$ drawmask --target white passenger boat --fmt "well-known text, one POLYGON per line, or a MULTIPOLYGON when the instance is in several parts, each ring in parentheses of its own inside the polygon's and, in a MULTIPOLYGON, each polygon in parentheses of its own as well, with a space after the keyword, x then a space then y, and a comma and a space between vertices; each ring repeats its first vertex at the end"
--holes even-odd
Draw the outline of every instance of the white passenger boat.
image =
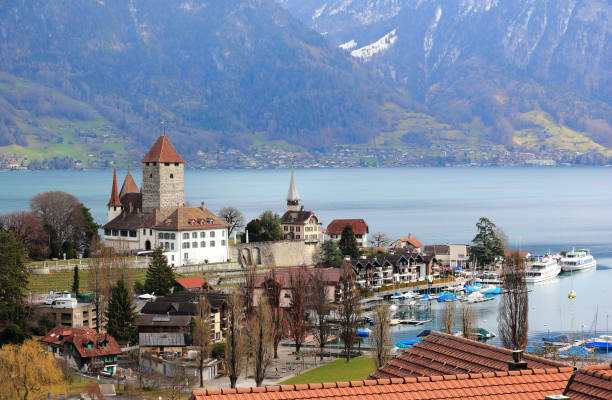
POLYGON ((561 267, 557 261, 550 255, 542 256, 530 257, 527 262, 525 273, 527 283, 531 283, 540 282, 555 278, 561 271, 561 267))
POLYGON ((588 249, 581 249, 577 251, 575 250, 568 252, 561 258, 560 263, 562 271, 566 272, 584 270, 594 268, 596 267, 596 261, 590 253, 588 249))

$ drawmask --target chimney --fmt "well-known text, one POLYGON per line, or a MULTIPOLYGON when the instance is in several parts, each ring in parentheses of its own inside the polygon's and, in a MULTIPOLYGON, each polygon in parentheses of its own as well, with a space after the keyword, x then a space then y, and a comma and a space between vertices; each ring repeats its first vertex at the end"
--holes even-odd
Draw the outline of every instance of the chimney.
POLYGON ((565 395, 547 395, 545 398, 545 400, 570 400, 570 397, 569 397, 565 395))
POLYGON ((523 350, 513 350, 512 355, 513 359, 514 360, 508 363, 509 369, 510 371, 514 371, 527 369, 527 362, 523 360, 523 350))
POLYGON ((201 208, 203 211, 207 208, 205 208, 205 203, 203 200, 201 203, 201 208))

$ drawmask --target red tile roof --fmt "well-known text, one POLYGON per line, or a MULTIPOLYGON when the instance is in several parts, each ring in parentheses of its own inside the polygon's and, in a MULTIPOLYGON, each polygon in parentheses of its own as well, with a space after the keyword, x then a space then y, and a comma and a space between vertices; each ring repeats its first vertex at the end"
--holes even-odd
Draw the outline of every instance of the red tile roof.
POLYGON ((415 247, 424 247, 424 244, 414 237, 410 235, 411 236, 409 236, 405 238, 400 238, 399 241, 408 243, 415 247))
POLYGON ((108 204, 109 208, 111 206, 120 207, 121 205, 117 187, 117 180, 116 167, 114 170, 113 181, 110 199, 108 204))
POLYGON ((121 349, 113 337, 105 333, 98 333, 93 329, 86 327, 74 327, 70 328, 60 327, 56 327, 48 332, 45 336, 40 339, 40 342, 57 346, 62 346, 67 343, 72 343, 82 358, 87 358, 101 356, 118 355, 122 353, 121 349), (106 341, 106 346, 100 345, 106 341), (91 348, 87 347, 91 343, 91 348))
POLYGON ((334 219, 328 226, 326 230, 327 234, 330 235, 332 234, 339 235, 341 234, 345 226, 348 225, 352 226, 354 233, 363 235, 369 233, 369 228, 366 222, 362 219, 334 219))
POLYGON ((132 193, 139 193, 140 191, 133 178, 130 172, 128 171, 120 192, 119 197, 122 198, 127 194, 132 193))
POLYGON ((312 217, 316 218, 314 211, 300 210, 298 211, 286 211, 281 218, 281 224, 298 224, 302 225, 308 222, 308 220, 312 217))
POLYGON ((206 228, 225 228, 231 226, 225 220, 217 216, 205 207, 179 207, 164 219, 159 222, 155 228, 163 230, 182 230, 206 228))
MULTIPOLYGON (((504 371, 509 369, 508 363, 512 361, 512 351, 504 348, 487 344, 440 332, 432 331, 428 336, 373 373, 370 378, 375 379, 408 377, 437 376, 449 374, 474 373, 504 371)), ((567 364, 531 355, 525 354, 522 359, 527 362, 528 369, 540 369, 569 366, 567 364)))
POLYGON ((603 399, 608 400, 612 399, 612 365, 607 364, 583 367, 577 370, 573 378, 570 380, 564 393, 567 396, 572 400, 599 400, 603 399))
POLYGON ((175 281, 184 288, 186 289, 190 289, 201 288, 206 282, 206 280, 202 277, 190 277, 186 278, 176 278, 175 281))
POLYGON ((355 399, 400 400, 418 399, 423 400, 443 399, 448 400, 516 400, 542 400, 548 395, 561 394, 572 373, 572 367, 541 370, 506 371, 417 378, 404 378, 325 383, 289 385, 244 388, 195 390, 193 394, 196 400, 281 400, 288 399, 351 400, 355 399))
POLYGON ((149 151, 141 161, 143 163, 148 162, 181 163, 185 162, 178 153, 166 136, 160 136, 149 151))

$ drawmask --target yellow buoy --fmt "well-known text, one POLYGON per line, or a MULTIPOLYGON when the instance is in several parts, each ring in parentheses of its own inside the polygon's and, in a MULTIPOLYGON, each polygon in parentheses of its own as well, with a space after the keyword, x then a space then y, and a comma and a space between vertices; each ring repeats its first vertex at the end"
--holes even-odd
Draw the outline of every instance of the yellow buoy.
POLYGON ((572 290, 568 295, 569 300, 570 299, 572 299, 576 298, 576 293, 572 290))

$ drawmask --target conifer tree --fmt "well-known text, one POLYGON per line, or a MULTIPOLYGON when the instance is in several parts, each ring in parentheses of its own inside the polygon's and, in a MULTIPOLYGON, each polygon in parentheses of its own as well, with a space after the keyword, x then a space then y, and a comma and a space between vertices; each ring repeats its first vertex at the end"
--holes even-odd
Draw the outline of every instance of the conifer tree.
POLYGON ((359 248, 352 226, 347 224, 343 229, 339 243, 339 247, 341 251, 344 256, 349 256, 354 259, 359 257, 359 248))
POLYGON ((127 341, 133 344, 136 340, 136 328, 134 324, 136 318, 135 307, 132 302, 127 286, 123 280, 118 280, 116 285, 112 289, 110 301, 106 313, 107 321, 107 332, 118 341, 127 341))
POLYGON ((76 264, 74 267, 73 281, 72 286, 72 292, 76 294, 75 295, 77 298, 79 294, 79 272, 78 267, 76 264))
POLYGON ((25 295, 29 274, 23 262, 23 257, 25 251, 22 243, 17 235, 0 230, 0 280, 1 284, 0 293, 0 326, 5 327, 0 334, 0 344, 11 342, 20 342, 25 338, 27 334, 25 330, 25 295))
POLYGON ((163 248, 161 247, 156 248, 154 252, 146 274, 145 284, 145 288, 148 293, 154 293, 157 295, 166 295, 170 293, 174 283, 174 274, 171 266, 168 265, 167 259, 163 254, 163 248))

